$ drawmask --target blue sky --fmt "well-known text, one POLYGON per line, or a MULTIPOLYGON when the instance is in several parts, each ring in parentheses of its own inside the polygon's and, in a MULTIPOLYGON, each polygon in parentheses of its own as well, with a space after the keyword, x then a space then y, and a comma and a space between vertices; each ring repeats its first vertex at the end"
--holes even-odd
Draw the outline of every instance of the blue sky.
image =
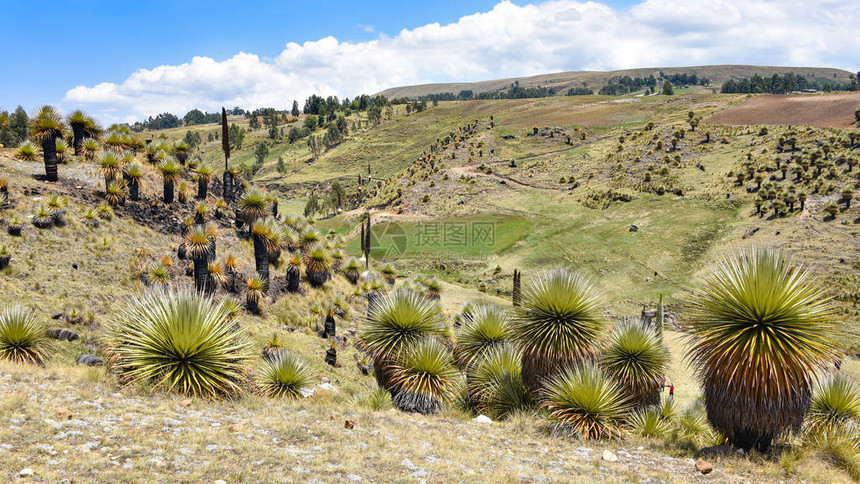
POLYGON ((47 1, 37 3, 1 0, 0 13, 4 20, 0 40, 4 48, 0 61, 0 110, 22 104, 29 110, 43 103, 59 104, 63 108, 85 107, 105 121, 128 120, 170 109, 180 115, 194 104, 204 109, 237 102, 244 107, 284 104, 316 92, 348 96, 401 84, 438 81, 479 80, 511 75, 529 75, 553 71, 715 63, 808 64, 850 68, 859 46, 855 30, 860 18, 855 1, 826 0, 827 12, 796 0, 660 0, 580 2, 569 0, 541 2, 487 0, 415 2, 393 1, 302 1, 252 2, 222 1, 47 1), (803 18, 783 17, 798 7, 808 13, 803 18))

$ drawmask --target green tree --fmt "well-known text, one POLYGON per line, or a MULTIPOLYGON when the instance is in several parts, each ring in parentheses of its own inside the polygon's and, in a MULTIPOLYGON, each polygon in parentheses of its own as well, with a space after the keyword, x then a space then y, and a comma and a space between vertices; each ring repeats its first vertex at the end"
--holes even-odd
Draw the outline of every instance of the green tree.
POLYGON ((286 169, 283 158, 284 157, 280 156, 279 155, 276 167, 278 173, 283 174, 286 172, 286 169))
POLYGON ((16 146, 25 140, 28 132, 29 118, 24 108, 19 105, 10 117, 7 134, 7 138, 4 142, 4 145, 11 146, 16 146))
POLYGON ((205 121, 205 114, 200 110, 195 108, 188 112, 183 118, 185 125, 188 126, 198 124, 203 124, 205 121))
POLYGON ((343 207, 346 199, 346 194, 343 186, 336 179, 331 186, 331 193, 333 202, 333 207, 335 210, 343 207))
POLYGON ((382 111, 381 107, 377 105, 374 105, 367 109, 367 113, 368 121, 375 126, 379 125, 382 119, 382 111))
POLYGON ((293 117, 297 117, 301 114, 300 113, 298 102, 297 100, 294 100, 292 106, 291 114, 293 117))
POLYGON ((267 145, 261 142, 255 149, 254 153, 257 164, 263 165, 265 158, 269 153, 269 149, 267 145))
POLYGON ((311 217, 315 215, 320 209, 320 203, 318 198, 316 194, 312 193, 305 205, 304 212, 303 212, 305 217, 311 217))
POLYGON ((309 132, 313 132, 317 127, 318 123, 317 116, 313 115, 309 115, 305 117, 304 124, 305 129, 309 132))
POLYGON ((668 96, 674 95, 674 90, 672 84, 667 80, 666 80, 663 85, 662 92, 663 95, 670 95, 668 96))

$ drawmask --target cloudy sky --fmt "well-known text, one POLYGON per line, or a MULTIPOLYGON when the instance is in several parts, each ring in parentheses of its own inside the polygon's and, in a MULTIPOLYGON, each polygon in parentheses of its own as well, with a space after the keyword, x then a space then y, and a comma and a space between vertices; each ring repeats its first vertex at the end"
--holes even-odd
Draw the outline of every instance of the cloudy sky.
POLYGON ((853 0, 693 0, 595 1, 557 0, 548 2, 439 0, 433 2, 304 0, 261 2, 157 0, 146 2, 69 1, 41 2, 38 12, 22 1, 0 7, 6 19, 0 40, 6 51, 0 58, 0 109, 11 109, 20 103, 30 110, 43 103, 54 103, 66 110, 81 107, 105 122, 131 121, 166 111, 181 115, 195 107, 211 111, 227 106, 282 108, 313 93, 351 97, 399 85, 451 81, 473 81, 567 70, 608 70, 636 67, 735 64, 838 67, 853 71, 860 69, 860 2, 853 0))

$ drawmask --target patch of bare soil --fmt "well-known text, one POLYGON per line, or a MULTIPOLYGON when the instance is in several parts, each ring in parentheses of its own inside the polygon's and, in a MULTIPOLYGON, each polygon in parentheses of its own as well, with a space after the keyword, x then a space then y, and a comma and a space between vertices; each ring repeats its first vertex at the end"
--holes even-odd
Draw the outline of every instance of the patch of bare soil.
POLYGON ((854 113, 860 105, 860 93, 846 93, 805 95, 762 95, 753 97, 703 122, 711 124, 742 125, 804 125, 845 129, 853 129, 854 113))

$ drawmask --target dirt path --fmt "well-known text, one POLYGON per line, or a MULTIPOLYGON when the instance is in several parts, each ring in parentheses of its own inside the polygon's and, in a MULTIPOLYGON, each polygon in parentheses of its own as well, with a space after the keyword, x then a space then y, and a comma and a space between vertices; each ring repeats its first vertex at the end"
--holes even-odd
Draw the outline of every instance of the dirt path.
POLYGON ((502 183, 507 184, 509 183, 523 187, 545 191, 561 193, 568 191, 555 188, 544 187, 525 183, 509 177, 493 173, 487 174, 476 170, 478 165, 460 165, 462 166, 453 167, 448 170, 453 174, 487 178, 502 183))

